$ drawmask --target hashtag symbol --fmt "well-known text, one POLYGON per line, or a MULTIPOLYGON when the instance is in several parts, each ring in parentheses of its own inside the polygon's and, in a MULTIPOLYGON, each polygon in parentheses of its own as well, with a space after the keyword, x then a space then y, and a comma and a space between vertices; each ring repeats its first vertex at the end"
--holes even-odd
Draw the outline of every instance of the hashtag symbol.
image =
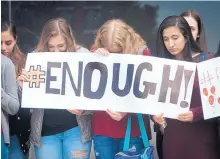
POLYGON ((202 77, 201 82, 200 84, 206 84, 208 81, 211 85, 212 84, 211 81, 213 78, 209 73, 207 70, 207 78, 204 71, 202 77))
POLYGON ((41 70, 41 66, 40 65, 36 65, 38 66, 36 67, 32 65, 33 66, 30 66, 28 74, 29 80, 30 78, 29 84, 29 88, 40 88, 40 84, 43 83, 45 83, 45 71, 41 70))

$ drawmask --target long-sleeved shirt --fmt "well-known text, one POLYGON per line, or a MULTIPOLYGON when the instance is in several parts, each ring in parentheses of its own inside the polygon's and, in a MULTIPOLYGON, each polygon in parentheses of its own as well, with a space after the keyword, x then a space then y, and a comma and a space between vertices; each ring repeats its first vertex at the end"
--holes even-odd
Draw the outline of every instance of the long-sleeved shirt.
MULTIPOLYGON (((196 74, 194 84, 191 103, 190 107, 190 111, 192 111, 193 115, 193 119, 192 123, 179 121, 174 119, 167 119, 167 126, 164 131, 163 146, 163 158, 166 159, 219 159, 217 145, 217 130, 216 119, 204 120, 203 115, 200 91, 198 78, 198 74, 196 74)), ((200 62, 199 58, 200 56, 195 58, 195 62, 200 62)), ((208 54, 207 60, 208 59, 212 58, 212 54, 208 54)))
POLYGON ((5 143, 9 144, 10 143, 9 132, 9 126, 8 115, 13 115, 17 113, 19 109, 18 90, 17 84, 16 81, 16 76, 15 69, 14 65, 10 59, 3 55, 1 55, 1 110, 2 108, 1 115, 1 127, 3 132, 4 138, 5 143))

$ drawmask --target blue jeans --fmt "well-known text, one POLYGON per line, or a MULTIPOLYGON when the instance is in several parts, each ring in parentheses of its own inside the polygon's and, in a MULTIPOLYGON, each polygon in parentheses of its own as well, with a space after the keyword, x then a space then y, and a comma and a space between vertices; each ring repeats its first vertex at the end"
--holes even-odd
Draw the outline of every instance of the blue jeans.
POLYGON ((4 142, 4 138, 2 132, 1 135, 1 159, 8 159, 8 147, 4 142))
POLYGON ((23 153, 19 143, 19 141, 16 135, 12 136, 10 136, 10 140, 9 153, 9 159, 16 159, 14 158, 19 159, 27 159, 23 153))
POLYGON ((75 127, 64 132, 57 134, 54 135, 41 137, 41 146, 39 147, 35 146, 35 150, 37 158, 38 159, 85 159, 89 159, 90 155, 91 148, 91 144, 92 142, 90 141, 84 144, 82 142, 80 133, 80 129, 79 127, 75 127))
MULTIPOLYGON (((95 151, 96 159, 114 159, 115 156, 117 152, 123 151, 124 141, 124 139, 120 139, 112 138, 105 136, 96 135, 93 137, 94 143, 94 147, 95 151)), ((141 151, 144 147, 142 140, 140 137, 135 137, 137 138, 131 138, 130 142, 130 146, 129 151, 137 152, 141 151)))

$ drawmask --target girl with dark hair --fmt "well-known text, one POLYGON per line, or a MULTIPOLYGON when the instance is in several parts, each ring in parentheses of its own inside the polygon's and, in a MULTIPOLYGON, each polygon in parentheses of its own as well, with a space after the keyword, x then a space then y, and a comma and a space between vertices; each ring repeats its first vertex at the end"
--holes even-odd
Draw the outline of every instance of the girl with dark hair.
MULTIPOLYGON (((191 102, 190 109, 188 112, 182 113, 178 115, 177 120, 173 119, 166 118, 167 126, 164 130, 163 149, 163 159, 218 159, 217 140, 217 134, 216 119, 204 120, 203 117, 202 107, 200 93, 198 80, 198 76, 196 76, 194 81, 194 85, 191 102)), ((163 20, 158 30, 157 39, 157 53, 159 57, 178 60, 184 61, 197 62, 203 61, 201 60, 202 51, 193 38, 190 27, 187 22, 183 17, 179 16, 169 16, 163 20), (193 58, 192 57, 193 54, 198 55, 193 58)), ((152 117, 159 125, 164 125, 165 119, 160 115, 152 117)), ((204 60, 211 58, 212 54, 207 54, 207 58, 203 59, 204 60)))
MULTIPOLYGON (((22 109, 20 108, 17 114, 12 116, 13 115, 9 116, 10 134, 9 158, 10 159, 23 159, 26 157, 24 157, 28 150, 28 143, 30 124, 30 109, 22 109)), ((15 66, 15 70, 17 79, 19 79, 25 64, 25 57, 23 53, 20 50, 17 44, 17 39, 18 39, 16 27, 11 23, 7 22, 3 22, 1 26, 1 53, 11 59, 13 63, 15 66)), ((18 95, 20 102, 21 100, 21 90, 18 84, 18 95)))
POLYGON ((165 18, 163 22, 161 24, 158 30, 157 37, 157 53, 159 57, 162 57, 172 59, 183 60, 192 62, 193 60, 192 56, 193 54, 203 52, 200 48, 195 42, 192 36, 189 25, 185 19, 179 16, 170 16, 166 18, 165 18))
MULTIPOLYGON (((203 51, 207 51, 207 47, 205 35, 205 32, 202 20, 199 14, 194 10, 190 10, 184 12, 180 14, 188 23, 191 29, 191 31, 193 38, 203 51)), ((160 130, 160 126, 157 125, 157 123, 154 127, 156 132, 157 149, 159 158, 162 159, 162 147, 163 135, 161 131, 160 130)), ((193 54, 193 56, 196 56, 196 54, 193 54)))
POLYGON ((188 23, 191 29, 192 34, 193 38, 197 43, 203 51, 207 51, 207 47, 205 35, 205 31, 203 23, 201 18, 199 14, 194 10, 190 10, 192 9, 189 10, 184 12, 179 15, 182 16, 188 23))

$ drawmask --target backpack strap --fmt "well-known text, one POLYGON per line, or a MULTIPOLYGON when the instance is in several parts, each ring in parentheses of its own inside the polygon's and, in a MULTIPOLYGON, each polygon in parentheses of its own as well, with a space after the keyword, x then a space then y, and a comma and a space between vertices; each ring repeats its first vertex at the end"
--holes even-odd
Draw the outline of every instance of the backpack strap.
POLYGON ((149 141, 145 127, 143 119, 142 114, 137 114, 139 126, 140 128, 141 135, 144 145, 145 148, 149 147, 150 145, 149 141))
MULTIPOLYGON (((149 147, 150 145, 148 137, 146 131, 144 124, 144 123, 143 119, 142 114, 137 114, 138 121, 141 135, 142 140, 145 148, 149 147)), ((131 117, 128 117, 127 124, 126 132, 125 135, 124 144, 123 151, 128 151, 129 149, 130 142, 131 128, 131 117)))
POLYGON ((131 117, 128 117, 127 124, 126 132, 125 136, 124 143, 123 151, 128 151, 129 149, 130 141, 131 127, 131 117))

